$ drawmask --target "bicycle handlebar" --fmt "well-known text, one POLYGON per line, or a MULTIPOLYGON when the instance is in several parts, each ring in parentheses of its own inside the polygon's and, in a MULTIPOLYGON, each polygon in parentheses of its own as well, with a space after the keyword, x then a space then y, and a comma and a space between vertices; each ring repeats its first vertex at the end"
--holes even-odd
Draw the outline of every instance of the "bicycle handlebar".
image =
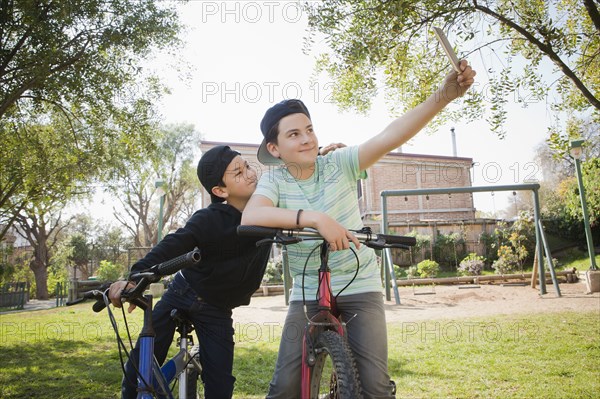
MULTIPOLYGON (((146 304, 142 297, 143 293, 151 283, 159 281, 161 277, 173 274, 184 268, 191 266, 200 261, 201 257, 200 251, 194 250, 170 260, 153 266, 143 271, 134 273, 129 276, 129 280, 139 279, 139 281, 133 289, 123 292, 121 296, 122 299, 132 303, 139 307, 144 308, 146 304)), ((82 302, 88 299, 95 299, 96 301, 92 307, 94 312, 99 312, 106 307, 104 296, 111 283, 105 283, 100 289, 84 292, 82 297, 73 301, 67 302, 66 306, 70 306, 82 302)))
MULTIPOLYGON (((237 229, 237 234, 242 236, 264 237, 267 239, 257 242, 257 246, 267 243, 278 243, 286 245, 297 243, 306 239, 324 239, 317 231, 305 229, 301 230, 272 228, 266 227, 247 225, 240 225, 237 229)), ((360 242, 362 242, 367 246, 375 249, 392 248, 397 248, 408 249, 412 246, 416 245, 416 237, 382 234, 373 234, 370 228, 366 227, 360 230, 350 230, 360 242)))

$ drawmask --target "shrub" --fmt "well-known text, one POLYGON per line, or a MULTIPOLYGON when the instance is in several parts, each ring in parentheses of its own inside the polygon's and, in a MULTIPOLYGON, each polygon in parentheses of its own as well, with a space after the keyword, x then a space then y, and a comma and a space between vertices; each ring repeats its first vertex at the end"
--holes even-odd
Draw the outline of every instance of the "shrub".
POLYGON ((465 255, 465 241, 462 232, 444 234, 438 231, 434 244, 434 259, 442 265, 450 270, 454 267, 457 267, 460 259, 465 255))
POLYGON ((408 268, 406 274, 407 274, 407 278, 411 279, 415 278, 419 276, 418 267, 413 265, 408 268))
POLYGON ((395 275, 396 278, 403 277, 405 274, 404 270, 398 265, 394 264, 393 266, 395 275))
POLYGON ((102 281, 115 281, 122 277, 123 271, 123 267, 106 260, 102 260, 98 269, 97 272, 98 279, 102 281))
POLYGON ((439 265, 436 261, 430 260, 423 260, 417 265, 417 269, 420 276, 425 278, 430 277, 435 277, 439 271, 440 269, 439 265))
POLYGON ((281 256, 277 256, 273 261, 268 262, 265 273, 263 277, 263 282, 269 284, 278 284, 283 282, 283 261, 281 256))
POLYGON ((416 230, 412 230, 407 236, 415 237, 416 241, 416 245, 411 247, 408 253, 410 257, 410 262, 415 263, 419 260, 431 257, 431 235, 425 235, 419 234, 416 230))
POLYGON ((492 263, 492 267, 496 272, 498 274, 507 274, 512 272, 519 268, 521 264, 518 255, 514 252, 512 248, 508 246, 500 246, 498 253, 498 259, 492 263))
POLYGON ((481 275, 485 264, 485 258, 474 253, 469 253, 461 262, 458 268, 459 272, 464 275, 481 275))

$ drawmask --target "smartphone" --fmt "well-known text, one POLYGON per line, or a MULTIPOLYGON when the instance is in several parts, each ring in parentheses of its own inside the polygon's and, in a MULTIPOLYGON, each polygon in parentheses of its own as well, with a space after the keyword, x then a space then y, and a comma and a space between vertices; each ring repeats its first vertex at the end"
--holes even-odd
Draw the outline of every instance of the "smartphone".
POLYGON ((459 65, 459 60, 457 56, 443 31, 439 28, 433 27, 434 32, 437 38, 449 59, 452 66, 454 70, 460 73, 461 71, 459 65))

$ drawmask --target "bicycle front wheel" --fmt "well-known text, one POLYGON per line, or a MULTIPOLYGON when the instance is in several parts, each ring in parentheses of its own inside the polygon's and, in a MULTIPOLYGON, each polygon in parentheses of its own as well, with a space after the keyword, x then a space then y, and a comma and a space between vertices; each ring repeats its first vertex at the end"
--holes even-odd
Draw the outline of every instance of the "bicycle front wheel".
POLYGON ((195 345, 190 349, 190 354, 195 361, 188 364, 184 372, 186 376, 186 399, 200 399, 204 397, 203 386, 200 374, 202 369, 199 366, 199 346, 195 345))
POLYGON ((354 359, 346 341, 338 334, 332 331, 325 331, 320 333, 315 344, 316 362, 311 371, 311 399, 353 399, 362 397, 358 375, 354 359))
POLYGON ((197 369, 192 369, 187 371, 187 375, 186 378, 187 382, 186 387, 186 399, 199 399, 203 397, 202 390, 202 385, 200 379, 200 375, 197 369))

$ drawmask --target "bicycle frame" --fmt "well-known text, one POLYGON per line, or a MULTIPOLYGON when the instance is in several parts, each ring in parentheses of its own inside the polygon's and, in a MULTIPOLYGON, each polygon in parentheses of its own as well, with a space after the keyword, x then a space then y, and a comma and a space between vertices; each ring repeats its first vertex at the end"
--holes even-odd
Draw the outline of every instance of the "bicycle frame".
POLYGON ((326 242, 321 245, 319 276, 318 296, 318 312, 309 321, 305 329, 303 337, 303 347, 301 377, 301 398, 309 398, 311 390, 311 367, 315 364, 316 357, 313 343, 318 335, 324 330, 335 330, 340 336, 345 336, 345 325, 340 321, 335 302, 335 298, 331 296, 331 273, 328 266, 329 246, 326 242))
MULTIPOLYGON (((190 362, 198 371, 202 370, 199 364, 187 350, 188 336, 189 330, 186 324, 179 331, 181 335, 180 344, 180 351, 161 368, 154 356, 154 344, 155 334, 152 319, 152 305, 153 299, 152 295, 141 295, 150 283, 159 281, 162 276, 173 274, 182 269, 200 261, 200 252, 195 250, 171 260, 154 266, 144 271, 134 274, 140 280, 134 288, 121 294, 121 299, 135 304, 143 310, 143 326, 139 336, 139 351, 138 364, 135 368, 138 375, 138 392, 137 399, 152 399, 157 390, 162 397, 173 398, 168 385, 178 375, 180 383, 179 391, 181 399, 186 398, 187 380, 186 382, 187 373, 182 373, 190 362)), ((88 299, 95 299, 96 303, 92 307, 95 312, 99 312, 110 304, 108 288, 100 290, 94 290, 84 293, 83 297, 66 304, 73 305, 88 299)), ((119 342, 119 349, 125 348, 120 338, 117 327, 111 312, 108 308, 110 319, 119 342)))
POLYGON ((139 336, 139 361, 138 392, 137 399, 151 399, 155 397, 153 394, 158 389, 160 393, 165 393, 168 399, 173 399, 172 394, 168 386, 177 377, 179 378, 178 385, 178 390, 179 398, 187 398, 187 379, 184 370, 190 362, 198 371, 202 368, 187 350, 188 338, 189 331, 187 330, 187 326, 183 326, 180 332, 179 352, 174 356, 166 361, 162 367, 158 363, 154 357, 154 341, 155 335, 152 323, 152 301, 153 299, 151 295, 144 295, 144 301, 147 305, 144 310, 143 326, 139 336))

